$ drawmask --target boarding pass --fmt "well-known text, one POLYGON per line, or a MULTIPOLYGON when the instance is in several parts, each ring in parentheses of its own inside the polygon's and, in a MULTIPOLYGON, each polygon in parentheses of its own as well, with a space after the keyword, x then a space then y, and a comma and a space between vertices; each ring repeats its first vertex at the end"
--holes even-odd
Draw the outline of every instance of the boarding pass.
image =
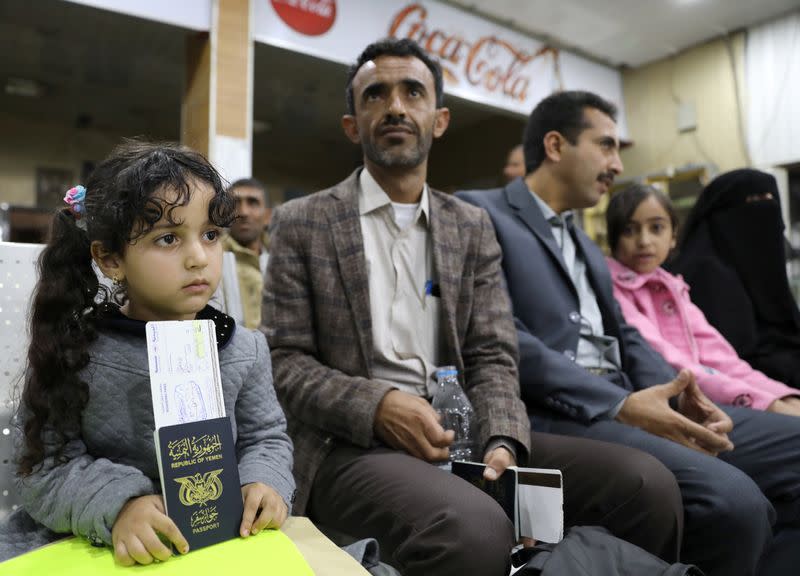
POLYGON ((221 382, 215 328, 213 320, 189 320, 185 321, 155 321, 146 323, 146 332, 152 398, 156 430, 166 426, 226 416, 221 382))

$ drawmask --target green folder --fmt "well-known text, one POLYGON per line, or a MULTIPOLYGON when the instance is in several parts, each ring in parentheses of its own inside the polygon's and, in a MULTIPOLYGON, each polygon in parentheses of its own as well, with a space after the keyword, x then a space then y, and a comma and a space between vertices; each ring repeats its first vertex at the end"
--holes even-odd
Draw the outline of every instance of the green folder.
POLYGON ((181 555, 175 554, 168 561, 130 567, 116 566, 111 548, 92 547, 85 539, 72 537, 53 543, 0 564, 0 576, 38 576, 56 573, 60 576, 104 576, 110 574, 133 576, 141 574, 167 576, 197 576, 209 574, 257 574, 261 576, 314 576, 313 572, 291 540, 279 530, 265 530, 254 536, 233 539, 181 555))

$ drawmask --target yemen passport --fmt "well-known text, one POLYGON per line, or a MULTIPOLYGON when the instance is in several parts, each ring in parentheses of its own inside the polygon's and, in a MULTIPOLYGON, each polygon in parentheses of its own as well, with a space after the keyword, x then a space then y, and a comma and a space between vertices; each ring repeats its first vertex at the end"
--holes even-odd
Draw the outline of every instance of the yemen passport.
POLYGON ((154 436, 166 511, 189 543, 191 551, 238 536, 243 512, 241 489, 231 423, 228 416, 162 427, 155 431, 154 436))

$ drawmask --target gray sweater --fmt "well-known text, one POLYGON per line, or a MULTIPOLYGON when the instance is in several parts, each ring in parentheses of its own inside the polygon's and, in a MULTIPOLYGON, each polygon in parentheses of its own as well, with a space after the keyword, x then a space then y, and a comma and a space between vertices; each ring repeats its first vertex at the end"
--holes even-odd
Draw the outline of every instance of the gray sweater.
MULTIPOLYGON (((81 437, 73 439, 65 447, 66 463, 55 463, 53 445, 47 441, 47 455, 43 464, 26 477, 16 479, 26 513, 50 531, 38 530, 38 537, 16 533, 20 527, 30 527, 33 523, 14 514, 0 530, 0 559, 20 553, 20 544, 42 544, 42 532, 49 534, 43 539, 54 539, 57 533, 71 533, 85 537, 95 543, 111 544, 111 529, 122 506, 131 498, 161 492, 153 437, 154 421, 150 388, 147 353, 144 336, 121 330, 102 330, 90 349, 90 363, 81 374, 89 386, 89 400, 82 417, 81 437)), ((292 473, 292 444, 286 432, 286 421, 273 389, 270 356, 263 334, 238 326, 220 351, 219 357, 226 412, 232 422, 241 483, 261 482, 274 488, 290 508, 295 485, 292 473)), ((21 441, 19 422, 16 442, 21 441)))

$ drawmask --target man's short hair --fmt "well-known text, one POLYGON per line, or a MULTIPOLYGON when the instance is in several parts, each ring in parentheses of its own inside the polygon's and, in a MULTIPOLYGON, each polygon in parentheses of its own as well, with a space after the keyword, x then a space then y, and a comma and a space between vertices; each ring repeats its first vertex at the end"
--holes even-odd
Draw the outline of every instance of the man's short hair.
POLYGON ((582 91, 564 91, 554 93, 541 101, 533 110, 528 120, 523 139, 525 162, 527 175, 533 172, 543 163, 546 156, 544 146, 544 136, 551 131, 556 131, 563 135, 570 143, 574 145, 582 131, 590 126, 585 119, 584 112, 585 108, 595 108, 609 117, 616 122, 617 108, 614 104, 593 93, 582 91))
POLYGON ((266 208, 271 208, 269 195, 265 185, 256 178, 242 178, 233 182, 228 188, 231 192, 235 189, 241 187, 249 187, 257 189, 262 192, 266 208))
POLYGON ((347 114, 355 115, 355 101, 353 93, 353 81, 358 71, 366 62, 374 60, 382 56, 409 57, 414 57, 423 62, 432 73, 434 81, 437 108, 441 108, 443 104, 443 77, 441 67, 437 61, 432 58, 414 41, 410 39, 399 39, 389 37, 368 45, 360 55, 355 63, 349 68, 345 93, 346 97, 347 114))

